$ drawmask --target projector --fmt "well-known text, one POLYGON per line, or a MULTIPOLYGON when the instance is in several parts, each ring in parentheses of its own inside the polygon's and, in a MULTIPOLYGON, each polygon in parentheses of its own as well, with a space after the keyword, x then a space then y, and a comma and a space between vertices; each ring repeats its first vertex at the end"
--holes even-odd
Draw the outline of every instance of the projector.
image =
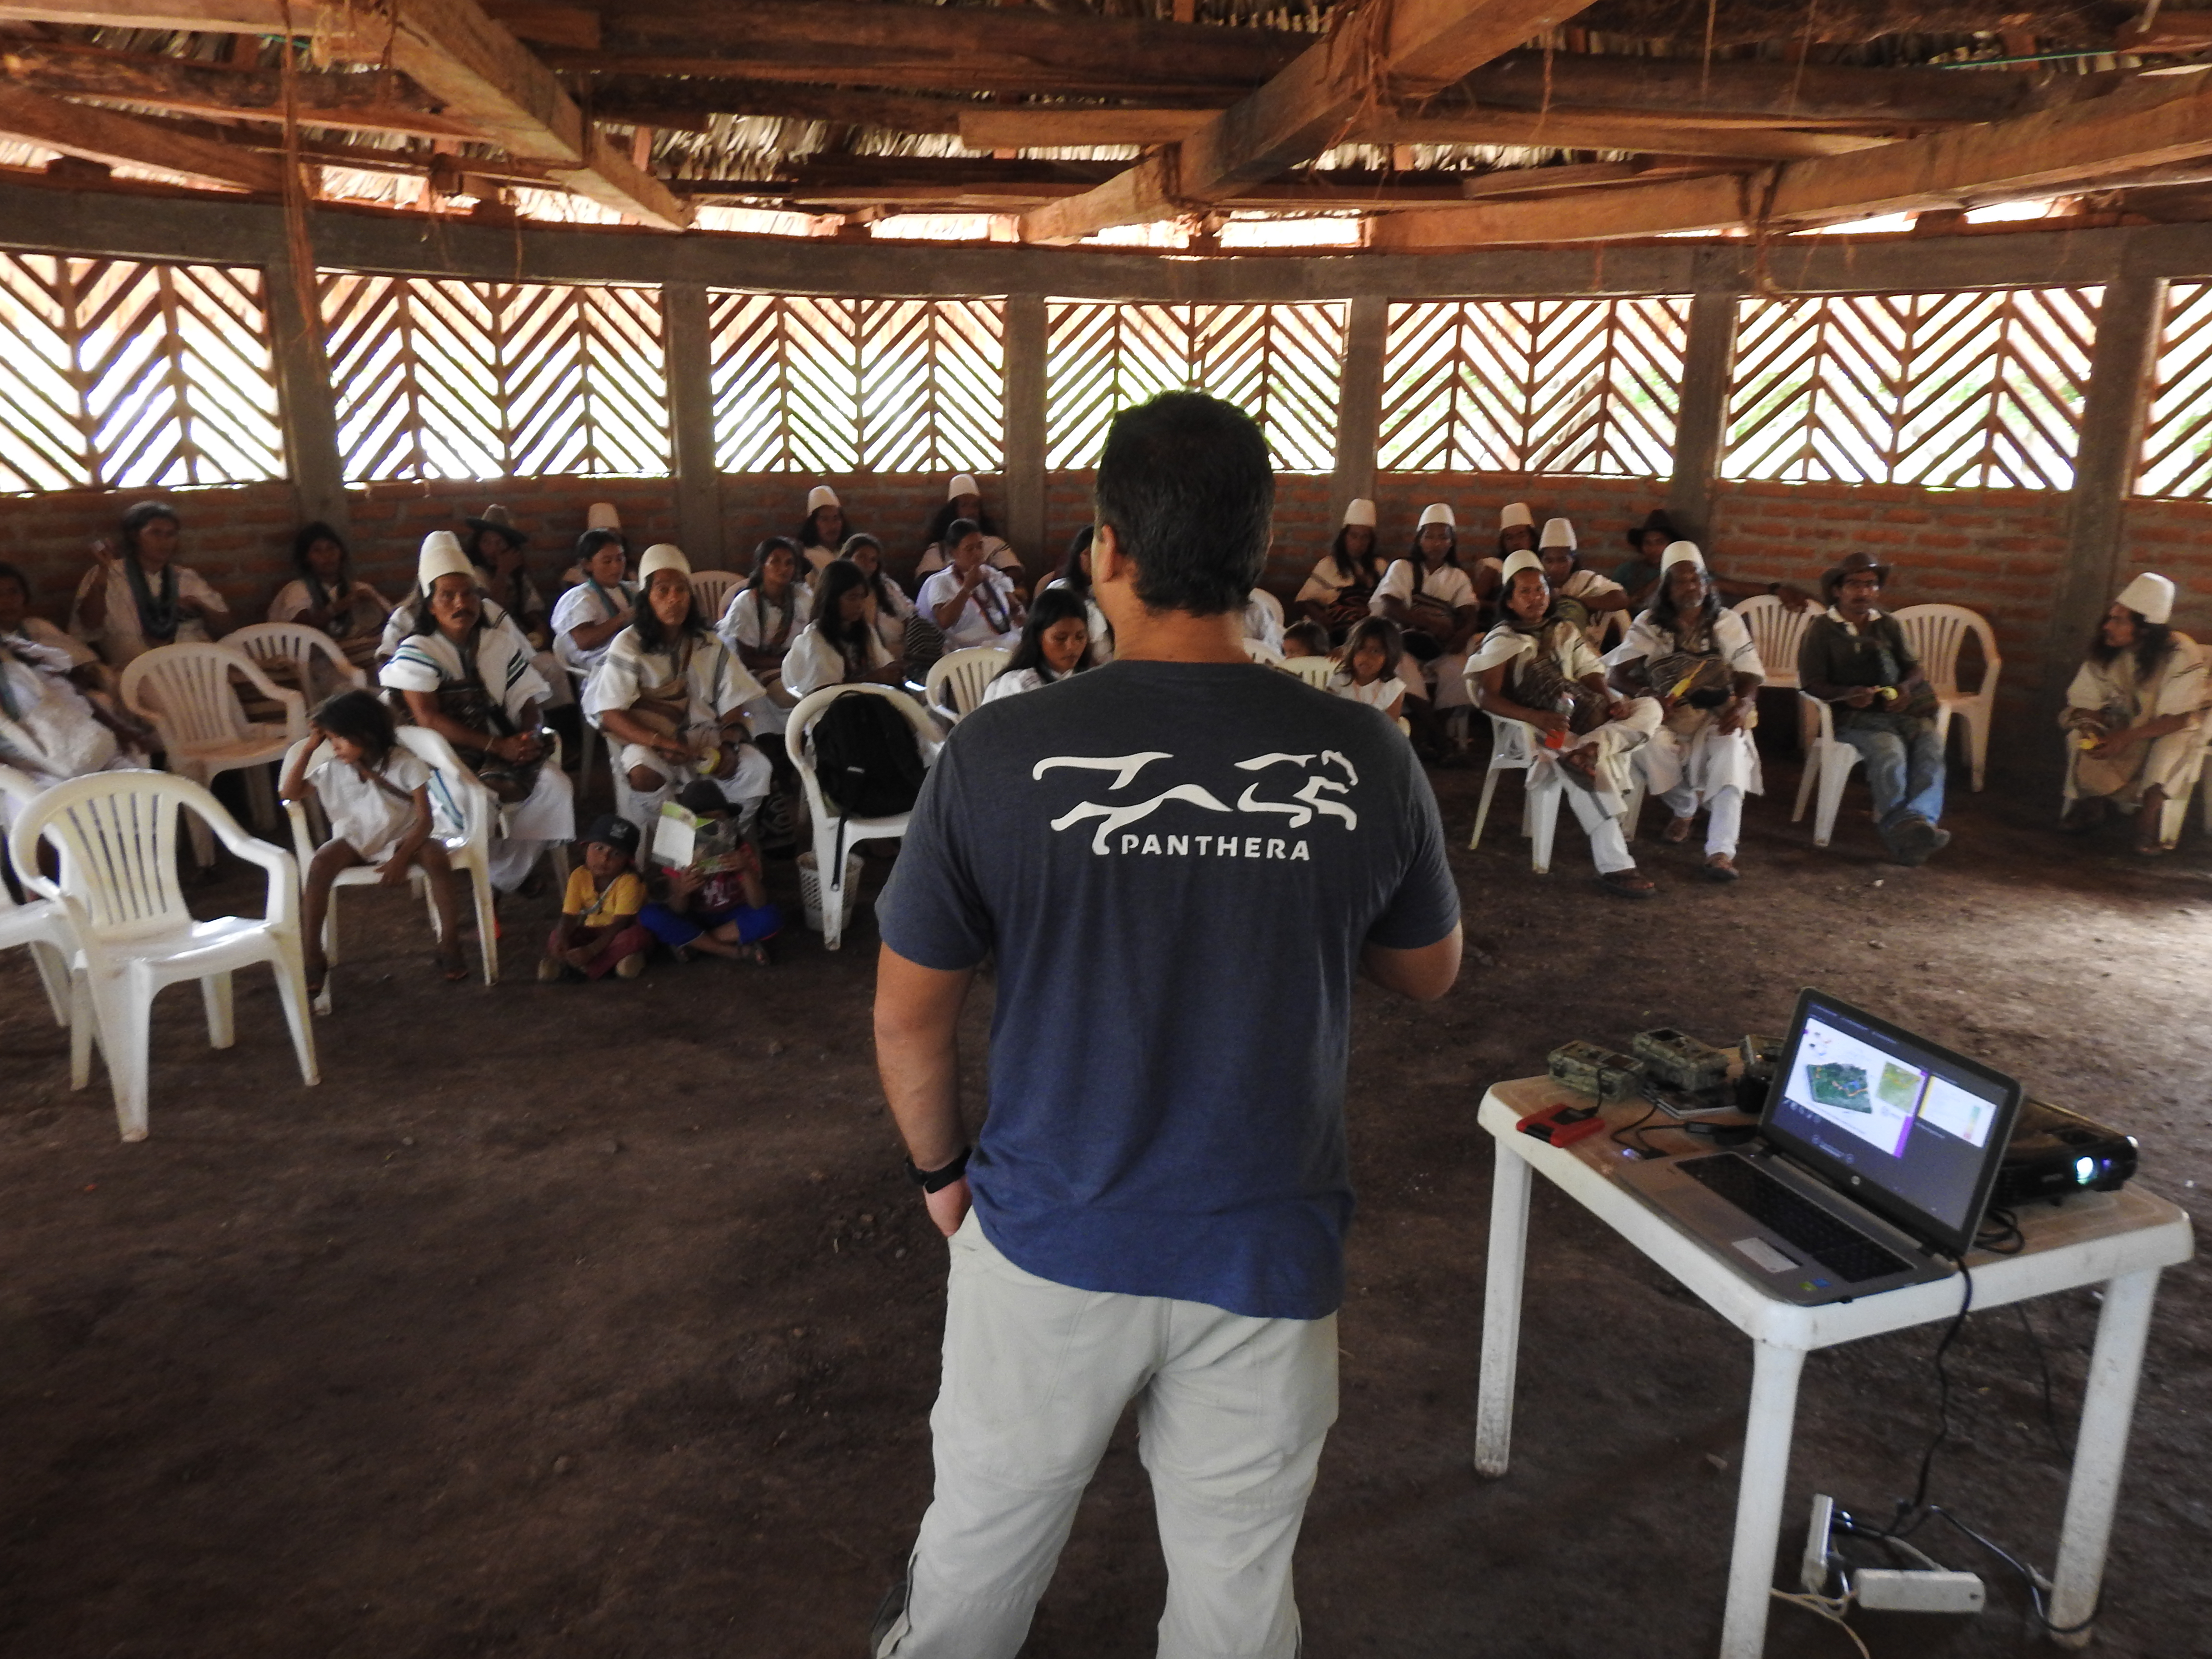
POLYGON ((2134 1138, 2077 1113, 2032 1098, 2022 1105, 1990 1201, 1991 1207, 2012 1208, 2034 1199, 2056 1199, 2073 1191, 2118 1191, 2134 1176, 2137 1166, 2137 1146, 2134 1138))

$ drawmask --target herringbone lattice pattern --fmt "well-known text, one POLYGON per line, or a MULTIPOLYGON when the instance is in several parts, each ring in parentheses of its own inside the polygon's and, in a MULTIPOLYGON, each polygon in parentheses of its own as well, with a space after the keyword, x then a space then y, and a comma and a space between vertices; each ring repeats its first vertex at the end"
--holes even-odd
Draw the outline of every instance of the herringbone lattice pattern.
POLYGON ((0 254, 0 490, 46 490, 81 487, 171 486, 245 482, 284 476, 283 447, 259 270, 39 255, 0 254))
POLYGON ((999 302, 988 301, 863 301, 720 292, 711 295, 712 376, 718 465, 728 472, 995 471, 1003 465, 1003 313, 999 302))
POLYGON ((579 474, 665 475, 670 471, 671 436, 659 297, 653 289, 480 283, 324 273, 322 303, 345 475, 349 481, 579 474))
POLYGON ((1235 403, 1257 421, 1267 440, 1273 465, 1282 471, 1318 472, 1332 468, 1346 319, 1342 303, 1192 306, 1055 301, 1049 302, 1047 378, 1047 467, 1053 469, 1095 467, 1112 416, 1119 410, 1167 390, 1194 389, 1235 403))
POLYGON ((2136 490, 2145 495, 2197 499, 2212 496, 2212 284, 2176 283, 2169 285, 2157 360, 2156 380, 2147 418, 2136 490))
POLYGON ((1390 307, 1378 460, 1385 470, 1418 471, 1481 471, 1658 477, 1671 471, 1689 305, 1684 297, 1656 296, 1640 299, 1432 301, 1395 305, 1390 307))
POLYGON ((1893 483, 1950 487, 2069 488, 2101 289, 2086 288, 1742 301, 1723 475, 1740 478, 1893 483))

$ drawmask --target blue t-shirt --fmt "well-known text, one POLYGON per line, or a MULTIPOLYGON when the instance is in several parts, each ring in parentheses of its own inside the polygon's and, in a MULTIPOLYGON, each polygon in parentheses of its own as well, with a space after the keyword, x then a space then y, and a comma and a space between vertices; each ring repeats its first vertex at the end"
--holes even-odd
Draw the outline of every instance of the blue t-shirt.
POLYGON ((1352 1207, 1342 1118, 1351 996, 1362 945, 1420 949, 1449 935, 1460 913, 1433 795, 1402 734, 1372 707, 1332 696, 1263 665, 1120 661, 977 709, 957 728, 926 783, 878 913, 884 939, 902 957, 934 969, 965 969, 997 953, 988 1115, 969 1170, 974 1206, 988 1238, 1022 1269, 1075 1288, 1184 1299, 1258 1317, 1322 1318, 1341 1303, 1343 1233, 1352 1207))

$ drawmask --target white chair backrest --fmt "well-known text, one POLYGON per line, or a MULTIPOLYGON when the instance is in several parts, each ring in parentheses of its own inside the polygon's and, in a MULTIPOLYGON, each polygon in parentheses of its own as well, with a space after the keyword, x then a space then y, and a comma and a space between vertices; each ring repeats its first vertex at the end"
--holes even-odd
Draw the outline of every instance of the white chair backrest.
POLYGON ((349 660, 335 641, 320 630, 298 623, 263 623, 240 628, 226 635, 222 644, 246 654, 263 665, 283 663, 293 667, 302 691, 309 686, 313 658, 320 656, 340 681, 363 689, 368 684, 365 673, 349 660))
POLYGON ((1252 662, 1280 668, 1285 661, 1280 653, 1261 642, 1247 638, 1243 642, 1247 654, 1252 662))
POLYGON ((1831 744, 1835 742, 1832 707, 1826 701, 1800 690, 1801 705, 1813 714, 1818 744, 1831 744))
POLYGON ((945 708, 957 716, 964 716, 979 705, 991 681, 1002 671, 1012 653, 1004 647, 978 647, 957 650, 939 659, 929 669, 926 684, 926 696, 931 707, 945 708))
POLYGON ((276 685, 250 657, 219 644, 192 642, 157 647, 141 654, 121 672, 120 693, 127 707, 155 724, 169 747, 189 749, 229 743, 253 733, 230 678, 235 672, 269 698, 287 707, 288 724, 296 723, 304 732, 304 699, 300 693, 276 685))
POLYGON ((943 741, 940 727, 921 704, 896 688, 871 683, 858 683, 827 687, 805 696, 790 712, 787 729, 787 751, 795 766, 810 780, 815 776, 815 762, 811 742, 811 731, 830 705, 842 696, 870 695, 886 697, 914 728, 926 766, 933 763, 943 741))
POLYGON ((27 890, 47 897, 67 897, 81 935, 102 943, 118 943, 188 929, 193 921, 177 879, 179 811, 187 807, 206 818, 228 844, 248 839, 208 790, 175 774, 136 770, 98 773, 64 781, 43 793, 21 810, 9 837, 9 852, 19 879, 27 890), (61 856, 66 889, 47 878, 38 867, 40 839, 53 842, 61 856))
POLYGON ((1319 690, 1327 690, 1339 669, 1339 665, 1332 659, 1325 657, 1279 658, 1269 664, 1319 690))
POLYGON ((1745 599, 1734 607, 1735 613, 1745 622, 1769 679, 1781 677, 1795 683, 1800 647, 1807 627, 1821 611, 1812 605, 1794 612, 1776 595, 1759 594, 1745 599))
POLYGON ((1978 613, 1966 607, 1945 604, 1927 604, 1905 607, 1893 613, 1926 678, 1942 694, 1958 692, 1957 668, 1963 645, 1970 633, 1978 640, 1985 662, 1984 682, 2002 665, 1990 624, 1978 613))
POLYGON ((736 573, 722 570, 694 571, 690 580, 698 614, 712 627, 720 619, 730 594, 745 579, 736 573))

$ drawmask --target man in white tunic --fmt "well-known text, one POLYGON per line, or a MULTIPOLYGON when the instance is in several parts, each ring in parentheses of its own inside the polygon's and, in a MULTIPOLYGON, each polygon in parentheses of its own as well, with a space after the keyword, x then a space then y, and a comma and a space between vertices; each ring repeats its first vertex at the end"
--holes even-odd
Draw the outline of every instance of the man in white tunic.
POLYGON ((769 757, 750 742, 743 710, 763 692, 759 683, 708 626, 696 607, 687 557, 672 544, 649 547, 640 565, 641 596, 635 620, 615 640, 584 689, 584 712, 621 746, 615 763, 634 793, 629 806, 641 830, 684 787, 702 778, 712 782, 737 811, 740 823, 749 825, 770 788, 772 772, 769 757))
POLYGON ((1600 647, 1611 613, 1627 610, 1627 594, 1617 581, 1580 565, 1577 535, 1570 520, 1555 516, 1543 525, 1539 552, 1547 580, 1561 612, 1582 629, 1585 641, 1594 647, 1600 647))
POLYGON ((1370 611, 1430 641, 1428 648, 1409 639, 1408 652, 1423 660, 1422 675, 1431 708, 1409 708, 1408 714, 1432 756, 1441 757, 1447 746, 1436 717, 1472 706, 1464 678, 1468 648, 1479 627, 1480 607, 1471 579, 1458 562, 1455 516, 1449 503, 1435 503, 1423 509, 1412 557, 1393 562, 1370 602, 1370 611))
POLYGON ((1672 842, 1686 841, 1700 807, 1709 813, 1704 874, 1725 883, 1739 878, 1735 863, 1744 795, 1763 793, 1759 761, 1748 729, 1764 669, 1744 623, 1719 603, 1698 549, 1689 542, 1674 542, 1662 551, 1657 599, 1604 660, 1614 688, 1624 694, 1650 694, 1658 699, 1664 720, 1650 743, 1636 752, 1635 762, 1649 791, 1663 800, 1674 816, 1663 834, 1672 842))
POLYGON ((2145 572, 2130 580, 2112 604, 2087 657, 2069 685, 2061 723, 2071 732, 2063 828, 2079 832, 2094 828, 2112 807, 2138 809, 2136 851, 2148 855, 2169 851, 2162 821, 2166 804, 2186 792, 2201 757, 2207 679, 2203 650, 2189 636, 2170 629, 2176 585, 2162 575, 2145 572))
POLYGON ((425 538, 417 566, 422 617, 380 671, 380 684, 400 693, 413 722, 445 736, 502 802, 501 835, 490 849, 489 872, 495 888, 505 892, 520 889, 547 846, 574 838, 573 783, 558 766, 545 764, 549 751, 538 716, 549 688, 532 664, 530 647, 509 629, 489 624, 475 568, 452 532, 434 532, 425 538))

